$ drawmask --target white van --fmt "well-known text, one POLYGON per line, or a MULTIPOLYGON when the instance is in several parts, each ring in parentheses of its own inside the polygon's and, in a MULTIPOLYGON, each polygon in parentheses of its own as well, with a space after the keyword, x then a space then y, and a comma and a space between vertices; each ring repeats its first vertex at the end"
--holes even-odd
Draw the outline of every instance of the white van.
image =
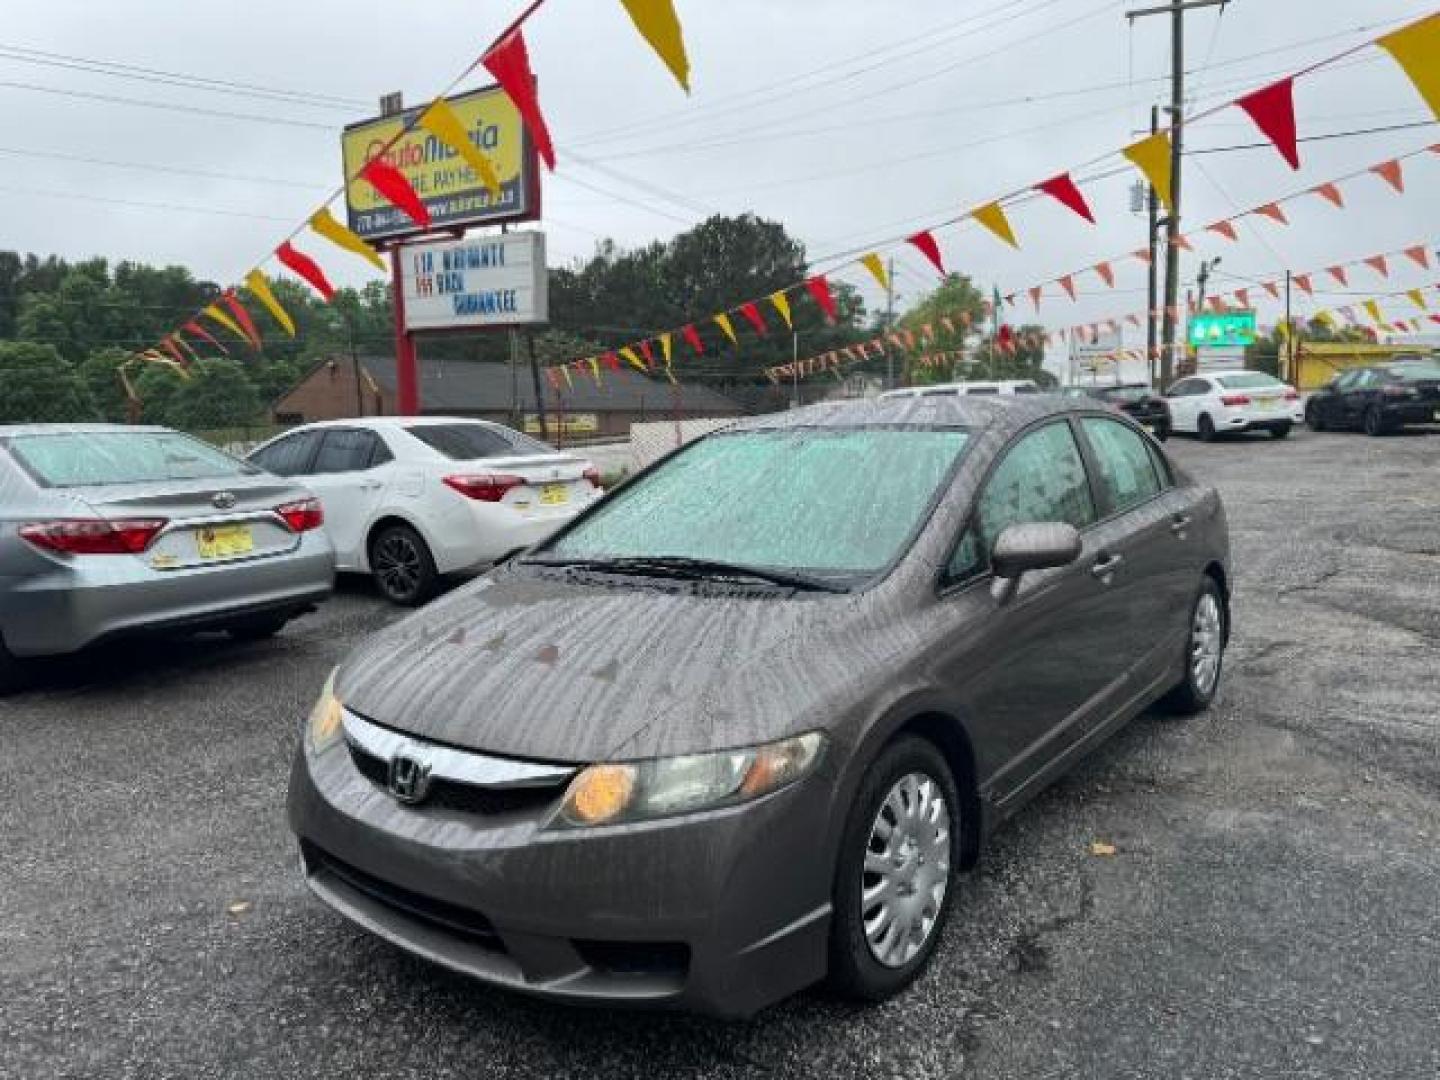
POLYGON ((984 395, 1009 395, 1041 393, 1040 387, 1033 380, 1005 380, 985 382, 975 381, 927 385, 893 390, 880 394, 881 399, 939 396, 984 395))

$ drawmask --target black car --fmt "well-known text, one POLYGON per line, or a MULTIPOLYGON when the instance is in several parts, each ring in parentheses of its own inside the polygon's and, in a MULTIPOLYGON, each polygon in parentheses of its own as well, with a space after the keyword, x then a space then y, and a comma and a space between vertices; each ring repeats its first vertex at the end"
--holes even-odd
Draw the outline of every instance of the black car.
POLYGON ((1171 427, 1168 408, 1163 398, 1153 392, 1147 384, 1132 384, 1084 386, 1071 388, 1071 396, 1086 396, 1100 401, 1124 413, 1151 431, 1158 440, 1163 441, 1168 437, 1171 427))
POLYGON ((1305 408, 1306 424, 1314 431, 1358 428, 1373 436, 1382 435, 1407 425, 1440 422, 1440 363, 1413 361, 1355 368, 1344 372, 1310 397, 1305 408))

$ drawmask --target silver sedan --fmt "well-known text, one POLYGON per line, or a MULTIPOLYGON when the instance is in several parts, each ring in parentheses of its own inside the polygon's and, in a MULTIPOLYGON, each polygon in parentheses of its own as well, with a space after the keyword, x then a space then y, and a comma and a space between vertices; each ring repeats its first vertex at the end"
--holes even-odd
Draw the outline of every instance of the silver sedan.
POLYGON ((23 682, 23 658, 70 653, 103 640, 146 632, 223 629, 238 637, 265 637, 330 594, 335 558, 317 501, 302 488, 232 458, 196 439, 164 428, 99 425, 0 425, 0 693, 23 682))

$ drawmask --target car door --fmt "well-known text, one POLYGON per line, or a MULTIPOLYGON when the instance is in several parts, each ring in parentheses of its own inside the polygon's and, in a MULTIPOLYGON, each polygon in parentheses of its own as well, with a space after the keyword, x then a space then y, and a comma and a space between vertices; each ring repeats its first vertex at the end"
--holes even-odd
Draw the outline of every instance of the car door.
POLYGON ((348 570, 362 569, 367 529, 384 500, 387 484, 387 466, 394 458, 380 438, 367 428, 325 428, 320 446, 303 480, 321 501, 325 516, 325 527, 335 548, 338 568, 348 570))
POLYGON ((1366 409, 1379 398, 1381 381, 1377 372, 1367 368, 1348 373, 1351 377, 1344 387, 1341 422, 1348 427, 1361 427, 1366 409))
POLYGON ((1090 571, 1099 556, 1091 530, 1096 517, 1094 498, 1075 434, 1067 420, 1058 418, 1022 434, 998 460, 984 486, 946 572, 947 602, 978 606, 985 614, 973 622, 978 631, 953 642, 944 660, 945 675, 986 733, 990 795, 1001 803, 1021 799, 1039 783, 1049 767, 1061 759, 1083 727, 1093 702, 1112 680, 1113 627, 1103 616, 1103 599, 1110 586, 1090 571), (1024 575, 1012 600, 1000 605, 991 593, 990 555, 995 539, 1008 525, 1050 521, 1068 522, 1082 531, 1082 558, 1071 565, 1024 575))
POLYGON ((1204 384, 1192 377, 1173 385, 1167 393, 1166 402, 1170 410, 1172 427, 1177 431, 1194 432, 1197 420, 1196 414, 1197 394, 1203 392, 1204 384))

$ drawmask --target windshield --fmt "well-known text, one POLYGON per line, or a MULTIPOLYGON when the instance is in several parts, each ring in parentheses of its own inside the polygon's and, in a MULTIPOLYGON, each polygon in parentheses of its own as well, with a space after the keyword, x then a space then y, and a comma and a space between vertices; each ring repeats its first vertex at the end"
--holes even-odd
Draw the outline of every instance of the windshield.
POLYGON ((1396 365, 1387 369, 1390 375, 1407 382, 1431 381, 1440 380, 1440 366, 1424 363, 1411 362, 1401 365, 1396 365))
POLYGON ((1285 385, 1270 375, 1258 372, 1217 377, 1216 381, 1225 389, 1263 389, 1279 387, 1285 385))
POLYGON ((502 429, 478 423, 412 425, 406 428, 407 432, 436 451, 453 460, 477 460, 482 458, 521 455, 553 455, 556 450, 517 431, 502 429))
POLYGON ((7 444, 13 455, 44 486, 57 488, 98 485, 173 481, 254 475, 257 470, 191 437, 175 432, 93 432, 13 436, 7 444))
POLYGON ((647 475, 629 483, 543 552, 543 557, 597 558, 676 557, 717 560, 739 565, 858 577, 877 574, 893 561, 927 512, 966 444, 969 435, 963 430, 881 429, 811 430, 719 434, 698 442, 647 475))

